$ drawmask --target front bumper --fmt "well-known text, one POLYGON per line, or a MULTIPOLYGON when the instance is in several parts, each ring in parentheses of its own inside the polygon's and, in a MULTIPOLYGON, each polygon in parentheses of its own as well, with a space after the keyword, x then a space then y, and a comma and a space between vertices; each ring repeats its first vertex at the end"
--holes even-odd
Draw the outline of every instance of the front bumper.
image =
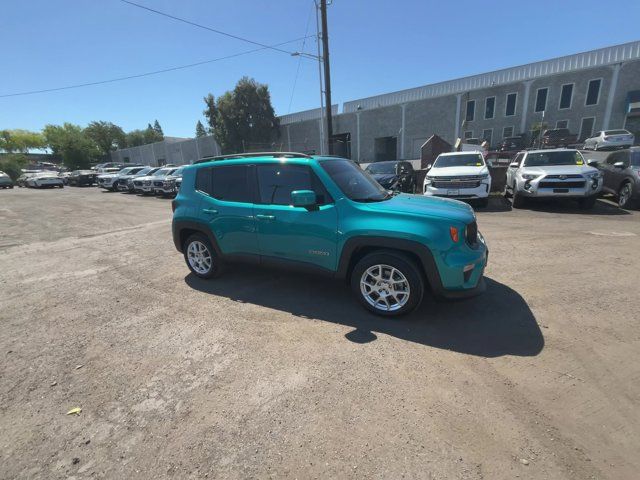
POLYGON ((485 290, 484 273, 488 260, 489 250, 483 237, 478 231, 478 244, 472 248, 467 245, 454 251, 442 254, 436 260, 442 285, 433 292, 438 296, 451 299, 469 298, 480 294, 485 290))
POLYGON ((457 189, 447 188, 437 188, 431 185, 424 185, 424 195, 429 196, 435 196, 452 198, 457 199, 481 199, 489 197, 490 187, 490 183, 481 183, 480 186, 473 188, 461 188, 457 189))
MULTIPOLYGON (((578 187, 569 186, 566 182, 550 180, 544 178, 528 181, 517 179, 517 193, 529 198, 584 198, 599 194, 602 190, 603 183, 603 179, 599 178, 595 187, 593 179, 587 178, 584 179, 584 186, 578 187)), ((571 179, 575 182, 580 182, 580 179, 571 179)))

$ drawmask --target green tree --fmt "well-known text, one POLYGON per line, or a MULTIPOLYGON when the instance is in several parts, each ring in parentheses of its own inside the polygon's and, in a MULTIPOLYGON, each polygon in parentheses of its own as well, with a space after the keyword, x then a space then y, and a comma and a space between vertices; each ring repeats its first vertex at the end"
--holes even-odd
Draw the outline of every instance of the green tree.
POLYGON ((0 157, 0 171, 7 173, 15 181, 22 173, 22 169, 28 164, 28 160, 25 154, 19 153, 9 153, 0 157))
POLYGON ((28 153, 29 150, 34 149, 41 149, 45 147, 46 143, 43 135, 37 132, 33 132, 25 130, 16 129, 14 130, 0 130, 0 151, 3 151, 7 153, 28 153))
POLYGON ((162 141, 164 138, 164 134, 162 129, 157 119, 156 119, 153 126, 153 130, 156 132, 157 136, 160 140, 157 141, 162 141))
POLYGON ((207 133, 204 126, 200 120, 199 119, 196 125, 196 129, 195 133, 196 137, 202 137, 207 135, 207 133))
POLYGON ((47 144, 54 154, 59 154, 62 158, 63 164, 68 168, 73 170, 75 169, 88 168, 91 162, 100 156, 100 150, 96 144, 85 132, 80 126, 66 123, 62 126, 50 125, 46 125, 43 131, 47 144))
POLYGON ((210 93, 202 99, 205 102, 206 106, 205 110, 202 112, 207 120, 209 127, 209 133, 214 133, 214 123, 216 107, 215 97, 210 93))
POLYGON ((214 101, 213 95, 209 94, 204 99, 207 108, 204 113, 223 152, 230 153, 236 153, 244 151, 245 147, 255 143, 269 143, 279 136, 279 123, 272 106, 268 86, 243 76, 232 91, 227 92, 214 101))
POLYGON ((147 129, 144 130, 145 145, 146 144, 148 144, 160 141, 164 140, 162 139, 164 138, 160 138, 157 133, 151 125, 152 124, 148 124, 147 129))
POLYGON ((139 146, 146 144, 145 130, 136 129, 126 133, 126 143, 128 147, 132 147, 139 146))
POLYGON ((109 154, 109 152, 118 148, 124 148, 126 145, 126 137, 122 128, 110 122, 100 121, 93 121, 84 129, 85 133, 97 146, 101 154, 105 156, 109 154))

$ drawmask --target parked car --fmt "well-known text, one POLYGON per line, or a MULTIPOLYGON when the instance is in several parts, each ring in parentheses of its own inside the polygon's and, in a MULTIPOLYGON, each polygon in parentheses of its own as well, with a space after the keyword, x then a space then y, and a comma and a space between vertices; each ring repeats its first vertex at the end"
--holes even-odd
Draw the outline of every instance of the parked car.
POLYGON ((134 174, 130 174, 123 178, 118 182, 117 189, 120 191, 126 191, 130 193, 135 193, 134 180, 140 177, 151 175, 157 171, 161 167, 145 167, 134 174))
POLYGON ((178 193, 182 180, 182 173, 185 167, 181 167, 176 169, 173 173, 164 177, 162 187, 155 187, 155 193, 164 197, 170 196, 174 196, 178 193))
POLYGON ((589 161, 589 164, 597 167, 603 174, 604 178, 603 191, 616 195, 620 208, 632 208, 640 206, 640 147, 632 147, 628 149, 611 153, 607 157, 603 162, 589 161))
POLYGON ((454 198, 455 199, 477 201, 482 206, 486 206, 491 188, 491 177, 482 153, 470 151, 471 152, 449 152, 440 154, 429 168, 423 184, 423 195, 454 198))
POLYGON ((13 182, 9 175, 2 171, 0 171, 0 188, 4 188, 2 189, 8 188, 12 189, 14 186, 13 182))
POLYGON ((141 166, 131 166, 123 169, 117 172, 116 176, 112 182, 112 186, 113 190, 128 190, 128 180, 140 172, 144 170, 148 171, 151 167, 141 166))
POLYGON ((523 136, 513 136, 511 137, 507 137, 503 139, 498 146, 497 150, 501 152, 508 151, 519 151, 525 148, 525 142, 523 136))
POLYGON ((137 172, 146 167, 142 166, 129 166, 116 172, 101 174, 97 176, 97 180, 98 186, 106 189, 112 191, 116 191, 121 178, 124 178, 126 183, 127 175, 133 172, 137 172))
POLYGON ((96 183, 97 173, 93 170, 74 170, 67 178, 67 184, 80 187, 83 186, 90 186, 96 183))
POLYGON ((172 174, 178 168, 174 166, 171 167, 164 167, 159 169, 151 175, 135 178, 133 184, 134 182, 134 189, 143 195, 151 194, 155 194, 155 189, 163 186, 163 182, 165 177, 172 174))
POLYGON ((487 246, 478 230, 474 210, 462 202, 399 193, 395 195, 382 187, 355 163, 343 158, 281 153, 224 157, 184 168, 182 186, 172 205, 174 211, 172 229, 175 246, 183 255, 188 267, 195 276, 205 278, 218 277, 226 263, 242 260, 264 265, 287 265, 323 273, 349 281, 353 292, 365 308, 377 314, 388 316, 404 314, 415 309, 421 302, 427 282, 433 292, 441 296, 458 298, 478 294, 484 289, 483 273, 487 262, 487 246))
POLYGON ((603 180, 602 173, 597 169, 587 164, 579 151, 574 149, 556 149, 554 150, 531 150, 518 153, 507 169, 505 191, 505 197, 512 196, 512 204, 514 208, 522 208, 529 199, 540 198, 568 198, 577 200, 581 209, 591 209, 595 205, 596 199, 603 186, 603 180))
POLYGON ((469 145, 481 145, 482 141, 480 138, 465 138, 462 143, 469 145))
POLYGON ((570 132, 568 128, 558 128, 556 129, 548 129, 543 132, 540 141, 541 148, 548 148, 567 147, 578 142, 578 136, 570 132))
POLYGON ((597 132, 594 136, 585 140, 583 147, 585 149, 591 149, 595 151, 607 148, 627 148, 632 146, 635 141, 635 136, 630 132, 623 129, 617 130, 609 130, 597 132))
POLYGON ((372 163, 368 165, 366 171, 383 187, 389 190, 399 191, 407 193, 414 193, 416 186, 416 174, 411 163, 406 161, 384 161, 372 163))
POLYGON ((52 187, 56 187, 63 188, 64 184, 63 179, 55 172, 43 172, 39 173, 32 174, 27 177, 25 182, 27 187, 38 188, 52 187))

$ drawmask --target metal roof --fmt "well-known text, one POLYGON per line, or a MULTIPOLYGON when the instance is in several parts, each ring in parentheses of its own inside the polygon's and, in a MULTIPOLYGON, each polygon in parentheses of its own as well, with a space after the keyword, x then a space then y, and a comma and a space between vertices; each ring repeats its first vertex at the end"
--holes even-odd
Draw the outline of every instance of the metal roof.
POLYGON ((553 75, 603 66, 640 58, 640 41, 628 43, 561 57, 462 78, 355 100, 344 103, 343 108, 344 113, 393 105, 491 87, 553 75))

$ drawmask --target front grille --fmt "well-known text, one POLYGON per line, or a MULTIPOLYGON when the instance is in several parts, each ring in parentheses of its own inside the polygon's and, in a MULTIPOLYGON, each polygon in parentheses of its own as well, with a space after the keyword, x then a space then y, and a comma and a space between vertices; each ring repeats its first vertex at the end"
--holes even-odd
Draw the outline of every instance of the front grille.
POLYGON ((468 188, 477 188, 480 186, 483 176, 473 175, 468 176, 442 177, 434 177, 432 180, 432 185, 436 188, 463 189, 468 188))
POLYGON ((539 188, 584 188, 585 182, 584 180, 580 181, 557 181, 551 182, 541 181, 539 184, 539 188))
POLYGON ((582 175, 578 174, 568 174, 566 175, 547 175, 546 174, 545 179, 558 179, 562 180, 570 178, 578 178, 582 179, 583 177, 582 175))
POLYGON ((472 223, 468 224, 465 230, 465 234, 466 242, 471 246, 475 246, 478 242, 478 233, 477 222, 474 220, 472 223))

